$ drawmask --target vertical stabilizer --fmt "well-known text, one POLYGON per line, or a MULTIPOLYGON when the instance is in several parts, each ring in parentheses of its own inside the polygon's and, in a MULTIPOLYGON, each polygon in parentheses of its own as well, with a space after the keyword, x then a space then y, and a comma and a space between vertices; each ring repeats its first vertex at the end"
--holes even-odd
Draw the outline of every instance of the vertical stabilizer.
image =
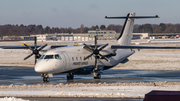
POLYGON ((122 45, 126 45, 127 46, 131 45, 131 38, 134 26, 134 19, 150 18, 160 18, 156 15, 157 16, 135 16, 135 13, 128 13, 127 16, 123 17, 107 17, 107 16, 104 18, 111 19, 126 19, 124 23, 123 28, 118 38, 117 37, 118 44, 122 45))
POLYGON ((131 43, 131 36, 133 31, 134 25, 134 18, 130 18, 130 17, 134 17, 135 15, 135 13, 131 13, 127 14, 127 16, 123 26, 123 28, 119 37, 117 38, 118 44, 123 45, 130 45, 131 43))

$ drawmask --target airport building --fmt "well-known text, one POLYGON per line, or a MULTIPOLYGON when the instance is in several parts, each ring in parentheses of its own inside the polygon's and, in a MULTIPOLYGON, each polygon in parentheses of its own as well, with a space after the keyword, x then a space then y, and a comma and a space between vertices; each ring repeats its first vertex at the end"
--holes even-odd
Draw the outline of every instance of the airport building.
POLYGON ((0 37, 0 40, 3 40, 3 37, 0 37))
POLYGON ((116 32, 111 30, 92 30, 88 31, 88 36, 90 40, 94 38, 95 34, 96 35, 98 36, 98 40, 113 40, 117 39, 116 34, 116 32))
POLYGON ((32 37, 36 36, 38 41, 45 41, 49 40, 60 41, 87 41, 94 40, 95 35, 99 36, 98 37, 98 40, 116 40, 118 37, 120 33, 116 33, 115 31, 107 30, 91 30, 89 31, 87 32, 89 33, 72 34, 74 33, 68 34, 70 33, 63 33, 47 34, 33 35, 29 36, 32 37))
POLYGON ((133 33, 132 35, 132 39, 149 39, 149 33, 133 33))
POLYGON ((168 38, 172 39, 176 38, 174 39, 179 38, 180 33, 153 33, 149 35, 149 38, 152 39, 170 39, 168 38))
MULTIPOLYGON (((99 30, 99 31, 94 30, 90 30, 90 31, 87 32, 89 33, 72 34, 74 33, 68 34, 70 33, 63 33, 47 34, 42 34, 26 36, 3 36, 2 40, 34 40, 34 36, 36 36, 38 41, 46 41, 50 40, 57 41, 87 41, 94 40, 94 38, 97 34, 98 38, 98 40, 115 40, 119 37, 120 33, 116 33, 115 31, 107 30, 101 30, 103 31, 99 30)), ((136 33, 134 34, 133 32, 132 38, 135 39, 142 39, 147 38, 149 34, 147 33, 136 33)))
MULTIPOLYGON (((115 40, 119 37, 120 33, 116 33, 115 31, 111 30, 89 30, 88 33, 82 33, 78 34, 70 33, 72 34, 66 33, 55 33, 51 34, 45 33, 47 34, 42 34, 26 36, 4 36, 0 39, 5 40, 34 40, 34 36, 36 36, 38 41, 46 41, 50 40, 57 41, 87 41, 94 40, 94 38, 97 34, 98 38, 98 40, 115 40)), ((152 34, 146 33, 132 33, 132 39, 160 39, 175 38, 179 38, 180 33, 150 33, 152 34)))
POLYGON ((24 40, 24 36, 3 36, 3 40, 24 40))

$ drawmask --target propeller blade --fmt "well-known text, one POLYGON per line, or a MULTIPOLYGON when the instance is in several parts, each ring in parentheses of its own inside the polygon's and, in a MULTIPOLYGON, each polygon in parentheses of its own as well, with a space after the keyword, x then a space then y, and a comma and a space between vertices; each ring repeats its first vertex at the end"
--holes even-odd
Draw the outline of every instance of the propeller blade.
POLYGON ((100 58, 107 60, 105 61, 110 61, 107 57, 100 54, 98 54, 102 57, 100 58))
POLYGON ((92 56, 93 54, 93 53, 84 58, 84 60, 85 60, 92 56))
POLYGON ((93 52, 93 49, 91 47, 84 43, 85 48, 84 46, 83 48, 88 51, 93 52))
POLYGON ((34 41, 35 49, 37 49, 37 37, 34 37, 34 41))
POLYGON ((25 60, 32 56, 33 54, 33 53, 24 58, 24 60, 25 60))
POLYGON ((37 54, 35 54, 35 65, 37 61, 37 54))
POLYGON ((108 43, 98 49, 99 51, 103 50, 107 45, 108 47, 108 43))
POLYGON ((48 45, 46 44, 44 45, 37 50, 40 51, 45 47, 48 45))
POLYGON ((44 45, 38 49, 37 48, 37 37, 34 37, 34 47, 36 48, 33 49, 27 45, 25 43, 24 45, 31 50, 32 50, 32 54, 31 54, 24 58, 24 60, 28 59, 30 57, 34 54, 35 56, 35 65, 37 61, 37 60, 41 55, 40 56, 39 51, 43 49, 43 48, 47 46, 47 44, 44 45))
POLYGON ((31 50, 32 50, 32 48, 25 44, 23 45, 25 46, 31 50))
POLYGON ((95 57, 95 70, 99 69, 98 68, 97 57, 96 55, 95 57))
POLYGON ((97 36, 95 36, 95 49, 97 49, 97 36))

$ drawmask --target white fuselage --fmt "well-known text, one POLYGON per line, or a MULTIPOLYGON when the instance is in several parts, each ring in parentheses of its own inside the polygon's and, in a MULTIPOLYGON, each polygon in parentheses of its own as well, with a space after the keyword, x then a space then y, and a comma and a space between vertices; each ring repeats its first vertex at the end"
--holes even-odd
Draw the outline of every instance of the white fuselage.
MULTIPOLYGON (((62 73, 68 71, 77 69, 85 67, 94 67, 95 63, 95 57, 93 56, 89 58, 86 60, 84 60, 84 57, 89 56, 87 55, 91 54, 90 52, 84 49, 83 50, 83 46, 74 46, 72 47, 67 47, 57 48, 50 50, 45 53, 44 52, 44 57, 39 59, 35 66, 35 70, 36 72, 44 74, 45 73, 51 74, 62 73), (51 54, 51 58, 47 58, 45 57, 49 55, 50 56, 51 54), (58 55, 61 57, 56 59, 56 56, 58 56, 58 55), (53 54, 53 58, 52 56, 53 54)), ((98 59, 98 66, 104 66, 113 67, 115 66, 128 57, 134 53, 135 52, 128 49, 123 49, 113 50, 109 47, 107 47, 100 53, 103 55, 107 55, 113 52, 114 50, 116 53, 116 55, 109 58, 110 61, 107 61, 103 59, 98 59)))

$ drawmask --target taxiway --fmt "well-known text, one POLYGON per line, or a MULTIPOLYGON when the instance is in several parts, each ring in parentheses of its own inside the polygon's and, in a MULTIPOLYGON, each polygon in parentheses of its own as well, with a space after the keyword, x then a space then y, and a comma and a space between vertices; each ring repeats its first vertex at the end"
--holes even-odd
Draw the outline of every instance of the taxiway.
MULTIPOLYGON (((159 71, 141 70, 125 70, 111 69, 113 70, 109 70, 103 71, 102 78, 103 79, 93 79, 93 75, 76 75, 74 76, 74 80, 67 80, 66 78, 66 74, 58 74, 53 76, 55 77, 51 78, 50 77, 50 82, 47 84, 57 84, 62 83, 66 84, 77 83, 97 83, 95 84, 102 83, 113 83, 122 82, 120 83, 127 82, 180 82, 180 71, 159 71)), ((11 85, 9 84, 18 85, 25 85, 23 84, 29 85, 44 84, 42 80, 42 77, 40 77, 40 74, 35 72, 33 67, 0 67, 0 85, 11 85)))

